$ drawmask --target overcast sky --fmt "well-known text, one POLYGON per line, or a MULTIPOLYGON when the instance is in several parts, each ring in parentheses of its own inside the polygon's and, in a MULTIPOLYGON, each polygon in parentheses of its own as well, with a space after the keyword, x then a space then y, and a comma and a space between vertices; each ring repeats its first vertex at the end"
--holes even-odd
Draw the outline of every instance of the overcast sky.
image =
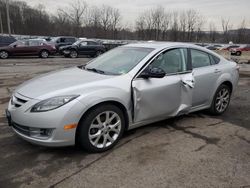
MULTIPOLYGON (((120 9, 123 18, 122 23, 128 26, 132 27, 136 18, 140 12, 143 12, 144 10, 156 7, 160 5, 161 6, 168 10, 179 10, 194 9, 200 12, 206 19, 206 25, 209 25, 210 20, 216 24, 218 30, 221 30, 221 17, 230 18, 231 23, 236 27, 239 25, 239 20, 243 20, 245 18, 247 22, 247 27, 250 27, 250 0, 85 0, 89 6, 94 5, 100 6, 104 4, 120 9)), ((71 2, 75 0, 22 0, 27 2, 30 6, 36 6, 39 4, 43 4, 50 13, 56 14, 56 10, 59 8, 63 8, 69 6, 70 1, 71 2)))

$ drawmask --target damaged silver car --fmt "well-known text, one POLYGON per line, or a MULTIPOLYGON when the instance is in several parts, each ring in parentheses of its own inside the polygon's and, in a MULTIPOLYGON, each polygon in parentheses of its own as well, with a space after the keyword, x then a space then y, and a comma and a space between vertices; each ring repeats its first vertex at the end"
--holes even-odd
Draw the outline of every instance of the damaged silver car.
POLYGON ((232 94, 236 88, 239 76, 237 64, 227 60, 212 51, 194 45, 182 43, 166 43, 148 42, 127 45, 114 49, 106 53, 84 65, 46 74, 26 82, 17 88, 13 94, 6 112, 10 125, 19 136, 28 141, 37 144, 47 146, 65 146, 78 144, 88 151, 95 152, 103 152, 113 147, 122 136, 124 131, 164 119, 200 110, 207 109, 213 114, 218 115, 226 111, 232 94))

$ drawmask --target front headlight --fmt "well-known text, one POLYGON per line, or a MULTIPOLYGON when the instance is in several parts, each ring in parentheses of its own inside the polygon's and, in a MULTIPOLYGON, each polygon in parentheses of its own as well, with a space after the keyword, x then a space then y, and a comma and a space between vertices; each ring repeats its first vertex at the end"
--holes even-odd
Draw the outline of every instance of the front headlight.
POLYGON ((31 112, 43 112, 53 110, 62 106, 73 100, 79 96, 80 95, 71 95, 67 96, 61 96, 55 97, 48 99, 42 101, 36 104, 31 108, 31 112))

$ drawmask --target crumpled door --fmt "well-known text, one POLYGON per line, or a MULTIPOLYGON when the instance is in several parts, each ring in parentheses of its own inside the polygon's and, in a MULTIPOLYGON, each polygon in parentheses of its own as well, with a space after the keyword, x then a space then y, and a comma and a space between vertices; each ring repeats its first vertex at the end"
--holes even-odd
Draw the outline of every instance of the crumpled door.
POLYGON ((162 119, 186 113, 191 109, 192 101, 192 92, 194 85, 194 81, 192 73, 188 73, 184 74, 170 75, 163 78, 152 78, 148 79, 136 78, 132 83, 133 96, 134 108, 134 123, 142 122, 147 120, 158 119, 156 118, 162 119))

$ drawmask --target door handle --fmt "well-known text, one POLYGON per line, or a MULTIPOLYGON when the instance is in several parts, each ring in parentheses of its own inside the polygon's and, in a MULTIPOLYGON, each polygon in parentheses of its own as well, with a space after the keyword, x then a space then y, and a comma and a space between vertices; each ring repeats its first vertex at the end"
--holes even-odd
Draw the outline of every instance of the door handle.
POLYGON ((215 68, 214 73, 220 73, 222 71, 218 69, 216 69, 215 68))

